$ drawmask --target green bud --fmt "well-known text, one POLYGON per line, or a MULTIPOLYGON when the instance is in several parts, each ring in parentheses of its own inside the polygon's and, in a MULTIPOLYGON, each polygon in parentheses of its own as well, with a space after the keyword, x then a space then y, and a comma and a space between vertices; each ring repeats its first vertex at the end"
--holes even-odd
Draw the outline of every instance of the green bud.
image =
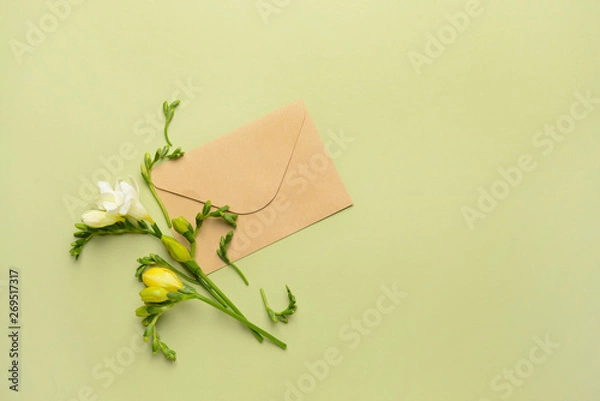
POLYGON ((89 232, 85 231, 81 231, 79 232, 75 232, 74 235, 77 238, 86 238, 90 236, 92 234, 89 232))
POLYGON ((80 246, 84 244, 85 244, 85 239, 79 239, 71 243, 72 248, 73 247, 80 246))
POLYGON ((169 105, 167 101, 164 101, 163 106, 163 112, 165 116, 167 116, 169 109, 169 105))
POLYGON ((135 312, 137 317, 148 317, 149 315, 148 311, 146 306, 142 306, 138 308, 137 308, 135 312))
POLYGON ((179 262, 183 263, 188 261, 192 258, 187 248, 174 238, 169 236, 164 236, 160 237, 163 244, 173 259, 179 262))
POLYGON ((235 228, 237 228, 237 224, 236 221, 239 215, 231 213, 226 213, 223 215, 223 219, 228 223, 235 228))
POLYGON ((140 265, 136 270, 135 275, 133 275, 139 279, 139 281, 142 281, 142 276, 147 266, 145 265, 140 265))
POLYGON ((210 211, 211 207, 211 201, 209 200, 207 200, 203 208, 202 213, 205 217, 210 211))
POLYGON ((157 305, 151 304, 153 305, 147 305, 147 309, 146 309, 148 313, 153 315, 162 313, 169 309, 169 305, 168 304, 164 305, 157 305))
POLYGON ((160 345, 161 351, 166 358, 172 361, 175 361, 176 359, 176 355, 175 351, 171 350, 164 342, 160 342, 160 345))
POLYGON ((178 106, 180 104, 180 100, 176 100, 174 101, 170 104, 170 108, 174 108, 178 106))
POLYGON ((155 303, 160 303, 168 300, 167 294, 169 291, 162 287, 148 287, 139 292, 139 294, 143 302, 152 304, 155 303))
POLYGON ((152 350, 155 355, 158 351, 159 345, 159 341, 157 337, 155 336, 153 337, 152 346, 152 350))
POLYGON ((149 171, 145 164, 141 164, 140 168, 141 174, 145 182, 149 185, 151 185, 151 183, 149 171))
POLYGON ((142 325, 145 327, 149 326, 151 322, 152 322, 155 317, 155 315, 150 315, 146 317, 142 320, 142 325))
POLYGON ((144 331, 143 338, 145 343, 146 343, 152 334, 154 329, 154 326, 152 325, 148 325, 144 331))
POLYGON ((184 284, 184 287, 177 290, 182 294, 192 294, 196 293, 196 290, 194 288, 184 284))
POLYGON ((190 223, 182 216, 179 217, 172 220, 172 221, 175 231, 182 235, 189 231, 193 231, 193 229, 190 223))
POLYGON ((178 301, 182 300, 185 298, 184 295, 177 292, 169 292, 166 296, 170 299, 168 300, 178 301))

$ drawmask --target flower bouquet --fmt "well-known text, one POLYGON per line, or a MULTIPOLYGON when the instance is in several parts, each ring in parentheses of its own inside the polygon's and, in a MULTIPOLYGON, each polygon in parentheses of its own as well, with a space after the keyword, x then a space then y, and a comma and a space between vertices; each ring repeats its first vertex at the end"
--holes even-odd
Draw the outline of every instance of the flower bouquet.
MULTIPOLYGON (((221 238, 217 252, 220 259, 238 273, 247 286, 248 281, 244 274, 227 256, 227 249, 233 237, 238 215, 229 211, 228 205, 215 209, 208 200, 196 215, 194 223, 182 217, 170 218, 167 210, 158 196, 152 181, 152 169, 158 163, 176 159, 184 155, 181 148, 174 149, 168 135, 168 129, 180 101, 163 102, 163 110, 165 118, 164 133, 166 145, 158 149, 153 157, 146 152, 141 168, 142 177, 160 208, 168 226, 181 236, 183 243, 174 237, 163 233, 156 222, 139 200, 139 187, 117 178, 114 188, 107 182, 98 182, 100 192, 95 201, 95 208, 82 213, 82 222, 76 224, 75 241, 71 243, 70 254, 77 259, 81 254, 84 246, 94 238, 108 235, 137 234, 149 235, 159 240, 170 257, 169 261, 155 253, 137 259, 139 266, 134 275, 147 286, 139 292, 143 304, 135 311, 144 326, 143 340, 150 343, 155 354, 159 351, 169 360, 176 361, 176 353, 161 340, 157 327, 158 320, 176 305, 189 300, 198 300, 226 314, 244 325, 259 342, 266 339, 282 349, 288 347, 285 343, 247 319, 244 315, 215 283, 203 271, 194 258, 196 247, 196 238, 206 219, 221 219, 233 229, 221 238)), ((287 323, 289 318, 297 309, 296 300, 290 289, 286 286, 289 305, 284 311, 276 312, 270 307, 263 289, 260 291, 266 312, 273 323, 282 322, 287 323)))

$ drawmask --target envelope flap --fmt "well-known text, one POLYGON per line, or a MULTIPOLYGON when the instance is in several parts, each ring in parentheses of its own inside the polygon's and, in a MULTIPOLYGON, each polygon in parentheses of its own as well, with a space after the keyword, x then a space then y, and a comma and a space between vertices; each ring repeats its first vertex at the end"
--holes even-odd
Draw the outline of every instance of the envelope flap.
POLYGON ((293 153, 307 113, 303 102, 299 100, 292 103, 210 142, 188 152, 181 158, 163 163, 155 168, 152 173, 153 181, 157 189, 203 203, 209 200, 216 206, 229 205, 233 213, 244 214, 251 213, 266 207, 275 197, 281 185, 293 153))

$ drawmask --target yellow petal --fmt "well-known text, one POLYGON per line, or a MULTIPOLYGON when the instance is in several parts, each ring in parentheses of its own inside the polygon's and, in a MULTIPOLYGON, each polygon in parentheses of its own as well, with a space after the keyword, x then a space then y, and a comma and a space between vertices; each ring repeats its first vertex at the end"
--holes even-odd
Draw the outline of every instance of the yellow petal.
POLYGON ((161 287, 166 289, 170 292, 177 292, 177 290, 183 287, 182 283, 176 275, 171 271, 165 268, 154 267, 147 270, 143 273, 142 278, 144 283, 149 287, 161 287))

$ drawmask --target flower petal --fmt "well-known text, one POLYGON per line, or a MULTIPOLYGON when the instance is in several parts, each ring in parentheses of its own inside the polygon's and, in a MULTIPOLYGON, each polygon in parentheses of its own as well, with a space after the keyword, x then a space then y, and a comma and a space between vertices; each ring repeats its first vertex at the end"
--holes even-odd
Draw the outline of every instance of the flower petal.
POLYGON ((150 222, 150 223, 154 223, 153 219, 142 204, 137 200, 133 200, 131 205, 127 214, 131 217, 136 220, 146 220, 150 222))
POLYGON ((123 220, 123 217, 118 215, 110 214, 104 211, 96 210, 88 210, 82 214, 82 221, 87 225, 94 228, 100 228, 104 227, 109 226, 123 220))
POLYGON ((96 199, 96 206, 101 210, 113 210, 117 208, 117 199, 116 194, 112 191, 108 192, 104 192, 98 195, 96 199))
POLYGON ((108 182, 103 181, 99 181, 97 185, 98 185, 99 188, 101 193, 109 192, 113 192, 112 187, 108 182))

